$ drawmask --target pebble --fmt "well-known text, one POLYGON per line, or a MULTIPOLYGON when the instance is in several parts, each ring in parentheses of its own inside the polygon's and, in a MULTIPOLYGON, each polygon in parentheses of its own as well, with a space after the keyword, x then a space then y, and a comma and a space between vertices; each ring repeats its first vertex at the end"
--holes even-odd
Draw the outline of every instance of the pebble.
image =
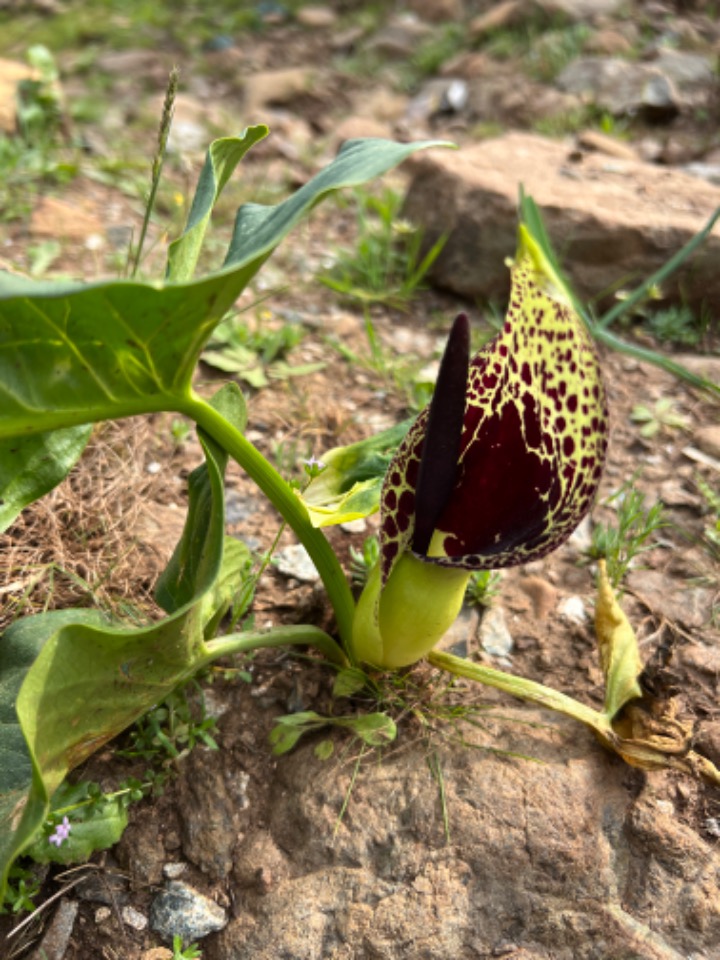
POLYGON ((174 936, 180 936, 184 942, 194 942, 224 928, 228 921, 227 913, 223 908, 187 884, 177 881, 169 881, 165 889, 152 902, 150 913, 150 924, 153 930, 166 940, 171 942, 174 936))
POLYGON ((297 22, 306 27, 317 29, 327 28, 335 25, 338 19, 335 11, 328 7, 310 5, 301 8, 296 14, 296 18, 297 22))
POLYGON ((695 433, 694 442, 699 449, 706 454, 716 459, 720 459, 720 425, 711 424, 699 428, 695 433))
POLYGON ((33 960, 63 960, 68 947, 73 930, 79 907, 78 901, 63 898, 59 903, 49 927, 46 931, 36 951, 32 955, 33 960))
MULTIPOLYGON (((174 880, 178 879, 187 869, 187 864, 183 862, 170 862, 163 865, 163 874, 167 879, 174 880)), ((208 691, 205 691, 206 696, 208 691)))
POLYGON ((531 600, 535 617, 539 619, 546 619, 554 609, 557 603, 558 593, 557 589, 541 577, 529 576, 520 581, 520 586, 523 591, 531 600))
POLYGON ((564 599, 559 605, 558 610, 559 614, 565 619, 571 623, 580 626, 586 623, 588 616, 583 599, 580 596, 574 595, 564 599))
POLYGON ((124 922, 128 926, 137 931, 142 931, 146 929, 148 925, 148 919, 145 915, 129 905, 122 908, 121 915, 124 922))
POLYGON ((367 528, 367 524, 365 518, 359 518, 354 520, 348 521, 340 524, 340 529, 349 534, 358 534, 366 532, 367 528))
POLYGON ((493 607, 486 611, 481 620, 479 631, 479 639, 482 647, 489 655, 503 659, 507 659, 514 645, 513 639, 507 625, 504 612, 501 607, 493 607))
POLYGON ((292 578, 305 583, 314 583, 319 579, 319 575, 312 560, 304 547, 300 543, 283 548, 275 554, 275 560, 278 571, 285 577, 292 578))

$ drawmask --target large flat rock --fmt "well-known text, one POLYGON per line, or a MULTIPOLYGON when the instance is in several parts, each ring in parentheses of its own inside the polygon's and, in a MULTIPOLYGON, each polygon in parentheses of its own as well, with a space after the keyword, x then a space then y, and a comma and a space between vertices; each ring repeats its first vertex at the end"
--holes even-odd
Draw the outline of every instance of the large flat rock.
MULTIPOLYGON (((581 297, 591 300, 619 286, 632 288, 659 268, 701 228, 720 204, 720 188, 676 169, 589 153, 581 154, 568 144, 530 134, 512 133, 458 151, 438 150, 417 156, 403 214, 425 230, 428 245, 445 233, 449 239, 430 276, 440 286, 470 298, 505 298, 509 289, 509 273, 503 261, 515 250, 518 196, 521 183, 541 207, 549 233, 564 266, 581 297)), ((667 293, 697 306, 720 298, 720 223, 708 240, 687 265, 664 286, 667 293)))

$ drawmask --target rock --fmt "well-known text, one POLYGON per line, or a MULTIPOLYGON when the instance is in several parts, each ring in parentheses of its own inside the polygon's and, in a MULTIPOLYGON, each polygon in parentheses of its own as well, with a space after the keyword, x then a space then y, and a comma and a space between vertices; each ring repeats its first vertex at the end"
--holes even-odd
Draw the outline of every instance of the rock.
POLYGON ((266 820, 243 844, 249 854, 238 856, 238 910, 214 943, 214 956, 258 960, 371 957, 386 960, 513 957, 528 960, 607 960, 630 956, 650 960, 714 956, 720 932, 720 852, 669 811, 667 793, 659 792, 657 775, 648 777, 650 785, 600 748, 589 732, 547 712, 504 705, 501 712, 510 722, 495 721, 485 734, 469 725, 461 736, 479 748, 435 746, 445 794, 441 803, 437 781, 426 766, 427 743, 410 744, 360 768, 351 787, 354 765, 324 767, 314 758, 312 743, 281 759, 267 792, 274 799, 266 820), (341 822, 337 816, 350 791, 350 799, 341 822), (448 816, 449 841, 444 835, 443 810, 448 816))
POLYGON ((129 905, 122 908, 121 914, 123 922, 136 931, 142 931, 146 929, 148 925, 148 918, 133 907, 129 905))
POLYGON ((443 23, 449 21, 462 21, 465 15, 463 0, 410 0, 405 5, 418 16, 421 20, 432 23, 443 23))
POLYGON ((504 611, 500 606, 494 606, 486 610, 480 623, 479 632, 479 642, 484 651, 492 656, 506 660, 511 652, 514 644, 513 638, 508 628, 504 611))
MULTIPOLYGON (((565 268, 581 299, 590 299, 628 275, 646 277, 658 269, 702 228, 713 210, 720 205, 720 189, 677 171, 639 162, 612 160, 600 155, 586 155, 579 164, 570 163, 565 145, 532 134, 513 133, 458 151, 431 151, 417 157, 411 165, 412 178, 402 214, 423 229, 427 248, 444 234, 448 239, 429 276, 438 285, 466 297, 505 298, 509 289, 509 274, 503 260, 515 250, 518 187, 521 183, 541 208, 551 238, 563 257, 565 268)), ((681 289, 686 302, 695 306, 720 299, 720 224, 686 267, 665 285, 669 297, 681 289)))
POLYGON ((521 579, 518 584, 522 590, 532 601, 534 617, 542 620, 547 618, 553 611, 557 604, 558 592, 556 588, 545 579, 535 576, 529 576, 521 579))
POLYGON ((550 15, 562 14, 572 21, 590 20, 613 15, 623 4, 623 0, 534 0, 535 4, 546 13, 550 15))
POLYGON ((443 650, 458 656, 465 657, 469 656, 477 633, 480 620, 480 615, 477 607, 464 606, 453 624, 443 636, 437 645, 438 649, 443 650))
POLYGON ((427 24, 422 22, 415 16, 411 14, 392 18, 388 24, 366 41, 364 47, 366 51, 391 60, 400 60, 411 57, 421 42, 433 34, 433 29, 427 24))
POLYGON ((639 159, 637 153, 631 144, 619 140, 615 137, 607 135, 595 130, 581 131, 577 136, 578 145, 583 148, 620 159, 635 161, 639 159))
POLYGON ((624 56, 630 53, 634 47, 623 33, 616 29, 606 28, 592 31, 584 45, 584 51, 590 54, 613 57, 618 56, 624 56))
POLYGON ((581 105, 579 98, 572 94, 568 94, 549 86, 516 75, 510 80, 507 75, 481 74, 468 81, 468 100, 465 114, 470 122, 475 121, 483 123, 498 122, 505 126, 526 126, 544 118, 562 116, 575 110, 581 105))
POLYGON ((720 425, 716 424, 710 424, 699 428, 695 431, 694 442, 699 449, 713 458, 720 459, 720 425))
POLYGON ((690 175, 698 177, 720 187, 720 164, 713 164, 698 162, 691 162, 682 167, 683 171, 690 175))
POLYGON ((521 22, 528 16, 528 4, 522 0, 502 0, 502 2, 494 4, 486 11, 473 19, 470 23, 468 31, 471 38, 476 40, 495 30, 511 27, 521 22))
POLYGON ((274 559, 278 570, 283 576, 307 583, 315 583, 319 578, 319 574, 305 547, 300 544, 296 544, 284 548, 276 553, 274 559))
POLYGON ((316 72, 313 68, 302 66, 269 71, 262 71, 252 74, 245 79, 244 86, 245 109, 248 114, 255 114, 270 105, 284 105, 311 89, 316 79, 316 72))
POLYGON ((588 621, 588 616, 583 599, 579 596, 573 595, 562 600, 558 606, 558 614, 573 625, 582 626, 588 621))
POLYGON ((646 569, 644 570, 631 570, 627 578, 627 587, 653 614, 662 616, 672 623, 678 623, 690 630, 702 628, 709 622, 712 610, 713 594, 711 589, 703 587, 690 587, 673 581, 660 571, 646 569))
POLYGON ((643 113, 651 119, 670 119, 680 111, 678 94, 667 77, 656 67, 612 57, 580 57, 571 62, 556 78, 556 84, 563 91, 581 96, 617 116, 643 113))
POLYGON ((362 138, 392 138, 392 128, 389 124, 380 122, 369 117, 359 116, 353 116, 345 119, 333 130, 332 141, 336 149, 347 140, 362 138))
POLYGON ((410 101, 407 111, 407 117, 410 122, 429 119, 441 114, 452 114, 462 112, 468 101, 468 86, 464 80, 456 78, 434 78, 423 85, 419 93, 410 101))
POLYGON ((70 942, 78 911, 79 905, 77 901, 63 897, 54 913, 52 920, 36 950, 28 956, 28 960, 63 960, 70 942))
POLYGON ((336 25, 338 18, 336 13, 332 8, 318 5, 308 5, 300 8, 295 15, 297 22, 306 27, 314 29, 326 29, 336 25))
POLYGON ((44 195, 38 202, 32 212, 30 222, 30 231, 35 236, 58 237, 70 240, 84 240, 104 233, 104 225, 97 206, 90 198, 72 201, 44 195))
POLYGON ((179 881, 169 881, 165 889, 152 901, 150 916, 151 928, 165 940, 171 942, 174 936, 180 936, 184 942, 194 942, 223 929, 227 923, 227 914, 223 908, 190 886, 179 881))

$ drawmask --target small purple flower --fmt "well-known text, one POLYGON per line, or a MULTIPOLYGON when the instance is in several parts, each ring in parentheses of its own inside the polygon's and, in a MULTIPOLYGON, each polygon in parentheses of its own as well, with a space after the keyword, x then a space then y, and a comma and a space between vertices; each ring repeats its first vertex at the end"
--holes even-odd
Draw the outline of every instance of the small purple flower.
POLYGON ((62 844, 68 838, 71 831, 71 825, 67 816, 64 816, 62 822, 56 826, 54 833, 49 836, 48 841, 59 848, 62 844))
POLYGON ((311 478, 315 477, 326 468, 326 464, 322 460, 318 459, 313 455, 308 459, 303 461, 306 471, 311 478))

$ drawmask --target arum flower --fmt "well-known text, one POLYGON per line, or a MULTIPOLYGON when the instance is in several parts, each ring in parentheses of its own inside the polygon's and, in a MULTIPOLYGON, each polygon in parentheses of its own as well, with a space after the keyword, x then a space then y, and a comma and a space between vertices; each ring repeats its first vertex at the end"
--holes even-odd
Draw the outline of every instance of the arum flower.
POLYGON ((519 565, 542 557, 565 542, 592 504, 600 481, 607 443, 607 410, 599 366, 590 336, 574 308, 571 295, 553 265, 544 237, 520 224, 517 257, 511 265, 511 298, 503 330, 469 361, 469 323, 463 314, 455 320, 441 366, 433 402, 417 418, 388 468, 381 494, 380 561, 358 603, 352 634, 356 657, 377 666, 393 668, 410 664, 429 652, 458 615, 470 571, 519 565))

